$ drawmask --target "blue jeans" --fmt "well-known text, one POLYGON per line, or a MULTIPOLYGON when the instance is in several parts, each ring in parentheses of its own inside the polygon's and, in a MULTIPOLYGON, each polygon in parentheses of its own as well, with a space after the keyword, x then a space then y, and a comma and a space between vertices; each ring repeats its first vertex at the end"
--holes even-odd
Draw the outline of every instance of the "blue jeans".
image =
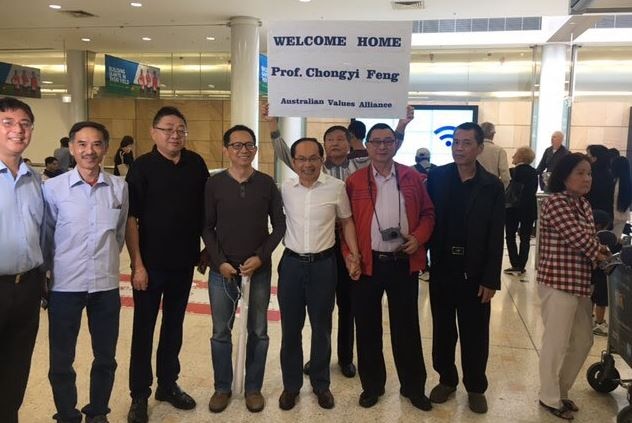
MULTIPOLYGON (((240 278, 227 279, 217 272, 211 271, 209 278, 209 296, 212 313, 213 332, 211 340, 211 349, 214 374, 214 387, 217 392, 226 393, 230 392, 233 378, 231 333, 234 321, 239 292, 238 286, 241 282, 240 278)), ((249 310, 247 326, 248 334, 246 352, 245 393, 261 391, 264 375, 269 339, 267 332, 267 314, 270 298, 271 269, 258 269, 250 279, 249 310)))
POLYGON ((49 379, 51 383, 57 414, 53 417, 67 422, 82 422, 82 415, 76 408, 77 399, 76 376, 73 366, 78 335, 81 323, 83 309, 86 308, 94 358, 90 374, 90 402, 81 411, 88 416, 106 415, 110 410, 108 406, 117 365, 115 355, 119 329, 120 296, 118 289, 93 293, 81 292, 51 292, 48 304, 50 359, 49 379))

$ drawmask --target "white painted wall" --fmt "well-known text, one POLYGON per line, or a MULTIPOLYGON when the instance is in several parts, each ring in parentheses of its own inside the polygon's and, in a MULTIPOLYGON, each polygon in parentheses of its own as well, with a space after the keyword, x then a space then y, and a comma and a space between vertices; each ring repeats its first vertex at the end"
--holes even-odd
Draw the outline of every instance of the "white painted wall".
POLYGON ((35 163, 43 163, 45 158, 52 155, 54 151, 59 145, 59 139, 64 136, 67 136, 72 124, 70 116, 70 105, 62 102, 60 98, 50 98, 38 99, 20 98, 31 107, 35 117, 35 127, 32 138, 31 143, 23 155, 30 159, 35 163))

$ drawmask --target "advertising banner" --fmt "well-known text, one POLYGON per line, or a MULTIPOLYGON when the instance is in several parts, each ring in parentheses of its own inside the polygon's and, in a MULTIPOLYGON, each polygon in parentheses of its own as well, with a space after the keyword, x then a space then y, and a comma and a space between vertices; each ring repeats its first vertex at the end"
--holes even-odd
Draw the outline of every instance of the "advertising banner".
POLYGON ((271 116, 322 117, 362 117, 395 118, 405 117, 408 92, 412 22, 296 21, 272 23, 268 32, 268 98, 271 116))
POLYGON ((262 95, 268 95, 268 86, 267 65, 268 61, 267 60, 267 56, 263 54, 259 54, 259 93, 262 95))
POLYGON ((41 82, 39 69, 0 62, 0 95, 18 96, 22 97, 41 98, 41 82))
POLYGON ((160 98, 160 69, 156 68, 108 55, 105 55, 105 87, 107 92, 118 95, 151 98, 160 98))

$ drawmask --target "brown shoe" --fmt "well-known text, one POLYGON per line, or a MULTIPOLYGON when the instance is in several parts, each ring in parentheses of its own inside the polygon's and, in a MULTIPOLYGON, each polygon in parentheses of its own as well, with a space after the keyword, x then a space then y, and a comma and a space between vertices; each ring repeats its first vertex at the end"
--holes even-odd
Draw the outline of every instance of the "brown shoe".
POLYGON ((334 408, 335 404, 333 395, 329 389, 319 390, 313 390, 318 399, 318 403, 322 408, 326 409, 330 409, 334 408))
POLYGON ((225 393, 216 391, 212 396, 209 402, 209 410, 214 413, 218 413, 221 412, 228 406, 229 400, 232 394, 231 392, 225 393))
POLYGON ((247 409, 251 412, 259 412, 263 410, 265 406, 265 400, 261 393, 257 391, 255 392, 245 393, 245 400, 247 409))
POLYGON ((279 399, 279 407, 283 410, 291 410, 295 406, 297 397, 299 396, 299 392, 290 392, 284 389, 279 399))

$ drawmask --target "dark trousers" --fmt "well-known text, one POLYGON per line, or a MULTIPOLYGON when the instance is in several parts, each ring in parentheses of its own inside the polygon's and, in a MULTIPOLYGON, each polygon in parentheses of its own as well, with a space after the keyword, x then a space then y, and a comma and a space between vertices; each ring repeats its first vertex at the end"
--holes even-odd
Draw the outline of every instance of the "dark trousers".
POLYGON ((517 208, 508 208, 506 211, 506 243, 511 265, 515 269, 524 269, 528 260, 530 246, 530 242, 534 219, 530 217, 523 216, 517 208), (516 244, 516 232, 518 232, 520 240, 519 249, 516 244))
POLYGON ((302 335, 307 309, 311 325, 310 380, 312 387, 316 390, 328 389, 330 384, 331 336, 332 324, 332 315, 335 299, 336 277, 336 259, 334 254, 314 262, 304 262, 285 253, 279 263, 278 298, 281 315, 281 324, 282 334, 280 358, 284 389, 295 393, 301 389, 303 382, 302 368, 303 364, 302 335))
POLYGON ((22 403, 30 371, 31 359, 39 324, 41 291, 43 280, 43 274, 37 270, 32 270, 18 285, 13 281, 3 280, 0 275, 0 423, 18 423, 18 411, 22 403))
POLYGON ((386 371, 383 353, 382 302, 383 293, 387 294, 392 348, 396 368, 402 391, 409 395, 419 395, 423 393, 426 379, 426 371, 422 351, 418 310, 418 272, 410 273, 408 259, 386 262, 381 262, 373 258, 373 276, 363 275, 352 287, 352 303, 356 320, 358 361, 358 370, 363 390, 372 395, 377 395, 384 390, 386 379, 386 371))
POLYGON ((336 301, 338 308, 338 320, 337 349, 338 363, 341 365, 346 365, 353 362, 354 330, 354 318, 351 301, 351 289, 353 281, 349 277, 346 266, 338 245, 336 245, 337 272, 336 301))
POLYGON ((133 290, 134 304, 134 317, 130 364, 129 385, 132 398, 146 398, 150 397, 153 377, 151 361, 153 347, 153 336, 158 312, 162 299, 162 321, 156 359, 156 370, 158 385, 169 389, 176 383, 180 371, 179 354, 182 345, 183 329, 183 322, 192 283, 193 268, 180 270, 148 270, 149 278, 149 283, 147 291, 133 290))
POLYGON ((82 422, 82 414, 76 409, 77 399, 76 374, 73 367, 78 334, 80 329, 83 309, 86 309, 94 359, 90 374, 90 402, 81 411, 90 417, 109 414, 110 410, 108 406, 112 390, 117 365, 115 357, 119 328, 120 300, 119 289, 93 293, 81 292, 51 292, 48 303, 50 360, 49 379, 51 383, 57 413, 53 418, 68 422, 82 422))
POLYGON ((431 271, 430 286, 430 301, 433 320, 433 366, 440 376, 440 383, 454 387, 458 385, 459 378, 455 362, 455 350, 457 340, 460 336, 461 356, 461 363, 463 374, 463 382, 467 391, 475 393, 484 393, 489 385, 486 376, 486 367, 488 358, 489 342, 490 303, 482 304, 478 295, 479 284, 457 277, 438 276, 434 266, 431 271))

